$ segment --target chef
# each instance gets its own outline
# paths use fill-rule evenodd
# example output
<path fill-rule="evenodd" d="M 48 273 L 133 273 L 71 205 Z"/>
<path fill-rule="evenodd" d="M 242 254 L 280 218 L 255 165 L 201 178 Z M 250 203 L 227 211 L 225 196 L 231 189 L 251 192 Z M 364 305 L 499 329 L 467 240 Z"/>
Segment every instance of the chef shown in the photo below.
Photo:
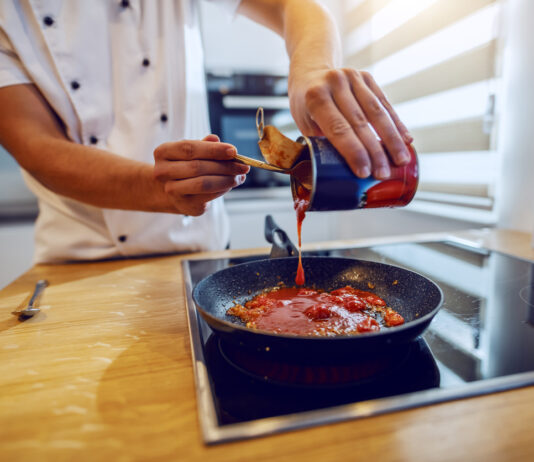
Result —
<path fill-rule="evenodd" d="M 0 142 L 19 164 L 29 187 L 38 197 L 39 213 L 36 223 L 35 263 L 113 258 L 125 256 L 222 249 L 229 243 L 229 225 L 221 196 L 244 181 L 248 167 L 232 160 L 237 150 L 209 132 L 197 0 L 130 0 L 60 1 L 2 0 L 0 10 Z M 380 136 L 396 164 L 401 165 L 410 160 L 406 145 L 412 138 L 369 73 L 340 68 L 341 52 L 337 30 L 330 16 L 321 5 L 312 0 L 213 0 L 232 14 L 241 13 L 282 35 L 290 58 L 289 93 L 291 112 L 302 134 L 328 136 L 358 176 L 389 177 L 388 159 L 374 132 Z"/>

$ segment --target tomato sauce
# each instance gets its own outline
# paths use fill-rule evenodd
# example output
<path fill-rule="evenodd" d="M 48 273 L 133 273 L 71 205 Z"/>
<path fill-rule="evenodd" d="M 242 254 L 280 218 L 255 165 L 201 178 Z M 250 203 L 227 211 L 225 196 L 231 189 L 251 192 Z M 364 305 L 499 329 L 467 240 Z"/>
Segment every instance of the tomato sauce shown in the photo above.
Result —
<path fill-rule="evenodd" d="M 297 219 L 298 245 L 298 265 L 295 283 L 298 285 L 305 285 L 305 277 L 301 255 L 301 246 L 302 238 L 301 240 L 302 223 L 305 217 L 305 213 L 309 205 L 310 197 L 310 191 L 299 184 L 296 189 L 297 193 L 294 203 L 294 207 L 296 211 Z"/>
<path fill-rule="evenodd" d="M 404 320 L 400 314 L 388 306 L 385 301 L 375 294 L 347 286 L 328 292 L 308 288 L 296 287 L 289 288 L 282 287 L 257 295 L 243 305 L 237 304 L 228 310 L 227 314 L 235 316 L 242 320 L 247 327 L 259 329 L 276 333 L 319 336 L 329 336 L 370 332 L 376 332 L 383 328 L 403 324 Z"/>

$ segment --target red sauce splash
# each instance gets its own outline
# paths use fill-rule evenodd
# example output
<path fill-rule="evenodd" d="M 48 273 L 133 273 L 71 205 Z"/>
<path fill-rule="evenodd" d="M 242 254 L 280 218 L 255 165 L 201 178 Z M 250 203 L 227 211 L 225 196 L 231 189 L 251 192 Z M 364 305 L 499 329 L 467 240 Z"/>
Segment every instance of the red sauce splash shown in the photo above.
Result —
<path fill-rule="evenodd" d="M 299 256 L 297 272 L 295 282 L 298 285 L 305 285 L 305 277 L 301 255 L 301 239 L 302 223 L 305 217 L 305 213 L 309 205 L 310 197 L 310 191 L 299 184 L 296 189 L 296 197 L 294 200 L 294 209 L 296 210 L 297 220 L 298 244 L 298 250 Z"/>
<path fill-rule="evenodd" d="M 307 288 L 278 288 L 256 296 L 242 305 L 235 305 L 228 310 L 227 314 L 237 316 L 249 327 L 277 333 L 302 335 L 329 336 L 379 331 L 380 329 L 404 323 L 402 316 L 387 305 L 385 301 L 373 293 L 356 289 L 347 286 L 328 292 Z"/>

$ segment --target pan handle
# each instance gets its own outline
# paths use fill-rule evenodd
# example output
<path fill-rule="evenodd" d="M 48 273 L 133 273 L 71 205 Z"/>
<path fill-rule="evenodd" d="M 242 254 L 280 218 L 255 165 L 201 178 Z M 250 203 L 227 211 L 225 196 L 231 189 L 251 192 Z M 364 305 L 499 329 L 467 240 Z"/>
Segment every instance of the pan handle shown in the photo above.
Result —
<path fill-rule="evenodd" d="M 272 244 L 270 258 L 277 258 L 293 256 L 297 255 L 297 249 L 290 239 L 285 231 L 278 226 L 271 215 L 266 215 L 264 232 L 266 240 Z"/>

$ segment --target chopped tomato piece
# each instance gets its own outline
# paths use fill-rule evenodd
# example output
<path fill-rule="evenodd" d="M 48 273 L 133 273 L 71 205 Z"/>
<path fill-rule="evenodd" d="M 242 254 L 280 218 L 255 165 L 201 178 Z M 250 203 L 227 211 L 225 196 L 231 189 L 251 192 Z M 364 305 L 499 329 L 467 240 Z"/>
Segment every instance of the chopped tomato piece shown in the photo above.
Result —
<path fill-rule="evenodd" d="M 315 305 L 308 308 L 303 313 L 311 319 L 316 320 L 327 319 L 331 317 L 333 313 L 326 306 L 322 305 Z"/>
<path fill-rule="evenodd" d="M 299 296 L 308 296 L 317 294 L 318 292 L 315 290 L 307 288 L 299 288 L 297 294 Z"/>
<path fill-rule="evenodd" d="M 374 293 L 366 291 L 353 288 L 349 286 L 347 286 L 330 292 L 332 295 L 348 297 L 346 296 L 357 296 L 363 299 L 372 305 L 379 306 L 386 306 L 386 302 Z"/>
<path fill-rule="evenodd" d="M 330 303 L 341 306 L 344 304 L 344 298 L 340 296 L 336 296 L 328 294 L 326 294 Z"/>
<path fill-rule="evenodd" d="M 388 327 L 400 325 L 404 323 L 404 318 L 398 313 L 392 309 L 388 308 L 385 315 L 384 316 L 384 320 L 386 324 Z"/>
<path fill-rule="evenodd" d="M 353 312 L 362 310 L 366 308 L 366 305 L 364 301 L 359 298 L 355 297 L 350 297 L 345 301 L 343 305 L 348 311 Z"/>
<path fill-rule="evenodd" d="M 333 295 L 340 296 L 349 295 L 353 295 L 356 293 L 356 289 L 353 288 L 349 286 L 345 286 L 345 287 L 337 289 L 334 290 L 330 292 Z"/>
<path fill-rule="evenodd" d="M 367 291 L 359 290 L 358 289 L 357 293 L 360 297 L 365 299 L 369 304 L 374 305 L 382 306 L 386 306 L 386 302 L 378 296 L 375 294 Z"/>
<path fill-rule="evenodd" d="M 376 295 L 372 294 L 369 295 L 365 297 L 366 301 L 372 305 L 379 306 L 386 306 L 386 302 L 382 299 Z"/>
<path fill-rule="evenodd" d="M 360 322 L 357 326 L 358 333 L 359 332 L 366 332 L 379 331 L 380 329 L 378 322 L 374 319 L 370 317 L 367 317 L 367 318 Z"/>

